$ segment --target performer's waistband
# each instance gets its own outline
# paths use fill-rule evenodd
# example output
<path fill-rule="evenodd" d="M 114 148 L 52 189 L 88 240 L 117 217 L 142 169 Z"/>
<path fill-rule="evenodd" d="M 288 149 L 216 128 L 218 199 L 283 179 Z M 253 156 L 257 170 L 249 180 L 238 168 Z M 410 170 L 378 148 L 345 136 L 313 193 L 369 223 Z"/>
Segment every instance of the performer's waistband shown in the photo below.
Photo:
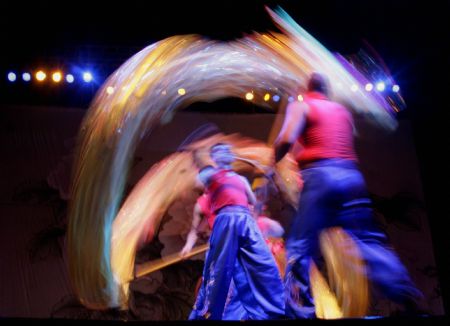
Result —
<path fill-rule="evenodd" d="M 337 158 L 331 158 L 327 159 L 322 159 L 305 163 L 299 165 L 301 170 L 312 168 L 325 167 L 329 166 L 345 168 L 352 169 L 356 169 L 358 168 L 358 164 L 356 161 L 347 159 Z"/>
<path fill-rule="evenodd" d="M 237 205 L 228 205 L 218 209 L 215 213 L 217 217 L 219 214 L 230 213 L 240 213 L 251 214 L 251 213 L 248 207 Z"/>

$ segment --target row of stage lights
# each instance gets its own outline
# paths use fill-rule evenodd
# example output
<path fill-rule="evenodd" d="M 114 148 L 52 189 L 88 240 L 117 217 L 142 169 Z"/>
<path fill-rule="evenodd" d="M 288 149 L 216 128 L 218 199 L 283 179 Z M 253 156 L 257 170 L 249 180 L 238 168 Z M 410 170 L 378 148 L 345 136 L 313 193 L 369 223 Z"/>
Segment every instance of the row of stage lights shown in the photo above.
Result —
<path fill-rule="evenodd" d="M 368 83 L 365 86 L 365 90 L 370 93 L 375 88 L 377 91 L 382 92 L 386 90 L 386 85 L 384 82 L 380 82 L 375 85 Z M 282 98 L 276 94 L 272 96 L 268 93 L 265 93 L 263 97 L 264 102 L 268 102 L 272 98 L 273 102 L 277 102 Z M 246 100 L 250 101 L 254 100 L 255 96 L 253 92 L 248 92 L 244 95 Z M 111 86 L 106 88 L 106 93 L 110 95 L 114 93 L 115 89 Z M 186 94 L 186 90 L 183 88 L 179 88 L 177 91 L 178 95 L 182 96 Z M 400 91 L 400 87 L 396 84 L 392 86 L 392 92 L 396 93 Z M 355 92 L 358 91 L 358 87 L 354 84 L 351 88 L 351 91 Z M 303 96 L 298 94 L 297 99 L 299 101 L 303 101 Z M 288 101 L 291 102 L 295 100 L 294 96 L 289 96 Z M 166 95 L 166 91 L 162 91 L 162 95 Z"/>
<path fill-rule="evenodd" d="M 42 70 L 38 70 L 40 71 L 35 72 L 33 77 L 31 73 L 27 72 L 22 73 L 21 77 L 24 82 L 30 82 L 33 78 L 38 82 L 43 82 L 47 80 L 47 78 L 51 79 L 54 83 L 58 83 L 63 82 L 63 78 L 68 84 L 75 82 L 75 76 L 69 73 L 65 75 L 60 71 L 54 71 L 48 76 L 46 72 Z M 94 79 L 92 73 L 89 71 L 84 71 L 80 76 L 82 80 L 86 83 L 91 83 Z M 18 81 L 19 76 L 14 72 L 10 71 L 7 76 L 8 81 L 12 83 Z"/>
<path fill-rule="evenodd" d="M 63 81 L 63 76 L 67 83 L 72 83 L 76 80 L 73 74 L 66 74 L 64 77 L 62 71 L 55 71 L 51 74 L 51 78 L 54 83 L 59 83 Z M 383 93 L 386 89 L 386 84 L 383 82 L 379 82 L 375 84 L 367 83 L 364 87 L 365 91 L 370 92 L 375 90 Z M 44 82 L 47 78 L 47 74 L 43 70 L 39 70 L 34 75 L 35 80 L 38 82 Z M 88 71 L 84 71 L 81 75 L 82 80 L 86 83 L 91 83 L 94 79 L 92 73 Z M 18 77 L 16 73 L 11 71 L 7 75 L 8 80 L 13 83 L 17 81 Z M 28 72 L 24 72 L 22 75 L 22 80 L 26 82 L 30 82 L 33 76 Z M 254 100 L 254 95 L 251 91 L 245 94 L 245 98 L 249 101 Z M 396 93 L 400 91 L 399 85 L 395 84 L 391 88 L 392 92 Z M 360 88 L 355 84 L 350 87 L 351 92 L 357 92 Z M 186 91 L 183 87 L 177 90 L 179 95 L 185 95 Z M 272 100 L 277 103 L 280 99 L 280 95 L 273 95 Z M 264 101 L 269 101 L 271 96 L 268 92 L 263 97 Z M 111 87 L 106 88 L 107 94 L 112 94 L 115 90 Z M 295 99 L 292 96 L 288 98 L 289 103 Z M 297 99 L 300 101 L 303 99 L 300 94 Z"/>
<path fill-rule="evenodd" d="M 387 90 L 387 85 L 383 82 L 379 82 L 375 84 L 375 85 L 371 83 L 367 83 L 364 87 L 365 91 L 370 92 L 375 91 L 383 92 Z M 399 85 L 395 84 L 391 86 L 392 93 L 399 93 L 400 89 Z M 247 92 L 245 95 L 246 100 L 251 101 L 254 99 L 254 94 L 251 92 Z M 360 88 L 355 84 L 350 87 L 351 92 L 357 92 Z M 269 101 L 271 97 L 270 93 L 266 93 L 263 97 L 264 101 Z M 273 95 L 272 100 L 277 103 L 280 99 L 280 95 Z M 303 101 L 303 96 L 298 94 L 297 99 L 299 101 Z M 291 102 L 295 100 L 294 96 L 289 96 L 288 101 Z M 184 96 L 185 91 L 183 88 L 183 94 L 179 94 Z"/>
<path fill-rule="evenodd" d="M 381 92 L 383 92 L 387 90 L 387 85 L 383 82 L 379 82 L 375 84 L 375 85 L 371 83 L 367 83 L 364 87 L 365 91 L 370 92 L 374 91 L 375 90 Z M 254 99 L 254 94 L 251 92 L 247 92 L 245 95 L 246 100 L 251 101 Z M 392 85 L 391 89 L 393 93 L 397 93 L 401 90 L 400 89 L 399 85 L 396 84 Z M 360 88 L 355 84 L 350 87 L 351 92 L 357 92 Z M 280 100 L 280 96 L 278 95 L 274 95 L 273 94 L 272 99 L 274 102 L 278 102 Z M 266 102 L 270 100 L 271 96 L 269 93 L 266 93 L 263 98 Z M 299 101 L 303 101 L 303 96 L 298 94 L 297 99 Z M 294 96 L 289 96 L 288 101 L 291 102 L 295 100 Z M 185 91 L 183 89 L 183 95 Z M 338 87 L 340 87 L 339 84 Z"/>

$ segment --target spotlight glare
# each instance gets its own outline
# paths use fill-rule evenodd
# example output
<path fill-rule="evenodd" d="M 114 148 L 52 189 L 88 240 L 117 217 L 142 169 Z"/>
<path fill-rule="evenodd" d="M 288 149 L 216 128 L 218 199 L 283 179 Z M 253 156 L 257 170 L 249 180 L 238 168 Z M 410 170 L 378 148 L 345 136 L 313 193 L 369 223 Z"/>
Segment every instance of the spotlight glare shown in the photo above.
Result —
<path fill-rule="evenodd" d="M 376 89 L 379 91 L 384 91 L 385 87 L 385 83 L 384 82 L 380 82 L 376 84 Z"/>
<path fill-rule="evenodd" d="M 356 84 L 352 84 L 351 87 L 351 91 L 354 92 L 358 91 L 358 86 Z"/>
<path fill-rule="evenodd" d="M 392 91 L 396 93 L 399 92 L 400 88 L 399 85 L 396 84 L 392 86 Z"/>
<path fill-rule="evenodd" d="M 27 82 L 31 80 L 31 76 L 30 73 L 26 72 L 22 74 L 22 79 Z"/>
<path fill-rule="evenodd" d="M 290 103 L 294 101 L 294 97 L 290 96 L 288 98 L 288 102 Z"/>
<path fill-rule="evenodd" d="M 245 96 L 246 99 L 250 101 L 251 99 L 252 101 L 254 97 L 253 93 L 249 92 L 247 92 Z"/>
<path fill-rule="evenodd" d="M 114 88 L 112 86 L 108 86 L 106 90 L 107 94 L 111 95 L 112 94 L 114 93 Z"/>
<path fill-rule="evenodd" d="M 41 70 L 39 70 L 36 74 L 35 76 L 38 81 L 40 81 L 40 82 L 45 80 L 46 79 L 46 75 L 45 72 L 44 72 Z"/>
<path fill-rule="evenodd" d="M 274 94 L 273 99 L 274 102 L 278 102 L 280 100 L 280 96 L 279 95 L 275 95 Z"/>
<path fill-rule="evenodd" d="M 15 73 L 13 72 L 9 72 L 7 76 L 7 77 L 10 82 L 14 82 L 16 79 L 17 78 Z"/>
<path fill-rule="evenodd" d="M 266 101 L 270 100 L 270 95 L 271 94 L 267 93 L 264 95 L 264 99 L 263 97 L 264 101 L 268 102 Z"/>
<path fill-rule="evenodd" d="M 369 92 L 372 91 L 373 87 L 373 84 L 371 83 L 367 83 L 365 86 L 365 90 Z"/>
<path fill-rule="evenodd" d="M 186 94 L 186 90 L 183 88 L 179 88 L 178 90 L 178 94 L 181 95 L 181 96 Z"/>
<path fill-rule="evenodd" d="M 57 71 L 59 72 L 54 72 L 52 75 L 52 79 L 55 83 L 59 83 L 61 81 L 62 77 L 62 76 L 61 72 Z"/>
<path fill-rule="evenodd" d="M 87 83 L 91 82 L 93 79 L 93 77 L 91 73 L 87 71 L 88 72 L 84 72 L 83 75 L 83 80 Z"/>
<path fill-rule="evenodd" d="M 303 97 L 300 93 L 297 97 L 297 100 L 301 102 L 302 101 L 305 99 Z"/>
<path fill-rule="evenodd" d="M 67 74 L 66 77 L 66 81 L 69 83 L 73 83 L 74 81 L 74 76 L 71 74 Z"/>

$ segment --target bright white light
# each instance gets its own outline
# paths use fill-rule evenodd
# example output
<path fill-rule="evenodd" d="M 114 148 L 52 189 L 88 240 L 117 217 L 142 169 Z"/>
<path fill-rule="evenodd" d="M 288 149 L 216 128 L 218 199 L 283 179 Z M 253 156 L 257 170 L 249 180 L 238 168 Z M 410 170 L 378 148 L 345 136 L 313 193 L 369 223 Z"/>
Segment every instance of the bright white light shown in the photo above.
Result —
<path fill-rule="evenodd" d="M 74 81 L 74 76 L 71 74 L 67 74 L 66 77 L 66 81 L 69 83 L 73 83 Z"/>
<path fill-rule="evenodd" d="M 300 94 L 299 96 L 298 94 L 297 100 L 300 101 L 300 102 L 304 100 L 303 96 Z"/>
<path fill-rule="evenodd" d="M 385 83 L 384 82 L 380 82 L 376 84 L 376 89 L 379 91 L 384 91 L 385 87 Z"/>
<path fill-rule="evenodd" d="M 114 88 L 112 86 L 108 86 L 106 90 L 107 94 L 111 95 L 112 94 L 114 93 Z"/>
<path fill-rule="evenodd" d="M 274 102 L 278 102 L 280 100 L 280 96 L 279 95 L 275 95 L 274 94 L 273 99 Z"/>
<path fill-rule="evenodd" d="M 31 76 L 30 73 L 25 72 L 25 73 L 22 74 L 22 79 L 27 82 L 31 80 Z"/>
<path fill-rule="evenodd" d="M 373 84 L 371 83 L 367 83 L 365 86 L 365 90 L 369 92 L 372 91 L 373 87 Z"/>
<path fill-rule="evenodd" d="M 89 72 L 84 72 L 83 75 L 83 80 L 88 83 L 92 81 L 93 79 L 93 77 L 91 73 Z"/>
<path fill-rule="evenodd" d="M 250 99 L 251 101 L 254 97 L 253 93 L 249 92 L 247 94 L 246 92 L 245 98 L 250 101 Z"/>
<path fill-rule="evenodd" d="M 183 88 L 179 88 L 177 92 L 178 92 L 179 95 L 185 95 L 186 94 L 186 90 Z"/>
<path fill-rule="evenodd" d="M 7 76 L 7 77 L 10 82 L 14 82 L 16 79 L 17 78 L 15 73 L 13 72 L 9 72 Z"/>
<path fill-rule="evenodd" d="M 355 84 L 354 83 L 351 87 L 351 91 L 354 92 L 356 92 L 358 90 L 358 86 Z"/>
<path fill-rule="evenodd" d="M 392 90 L 392 91 L 396 93 L 399 92 L 400 88 L 399 85 L 393 85 Z"/>

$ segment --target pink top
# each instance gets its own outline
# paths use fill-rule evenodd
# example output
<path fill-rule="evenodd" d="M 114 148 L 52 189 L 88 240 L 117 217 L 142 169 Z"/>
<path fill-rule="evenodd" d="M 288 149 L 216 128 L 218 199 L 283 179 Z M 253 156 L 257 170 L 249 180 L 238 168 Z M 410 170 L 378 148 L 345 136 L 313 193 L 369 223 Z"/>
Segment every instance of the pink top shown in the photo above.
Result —
<path fill-rule="evenodd" d="M 210 229 L 212 229 L 214 221 L 215 215 L 211 210 L 210 202 L 210 198 L 209 194 L 205 192 L 204 194 L 197 199 L 197 203 L 199 206 L 203 214 L 207 220 Z"/>
<path fill-rule="evenodd" d="M 299 141 L 303 148 L 296 157 L 300 165 L 299 166 L 322 159 L 333 158 L 339 158 L 357 161 L 353 143 L 353 122 L 351 114 L 345 107 L 338 103 L 328 100 L 327 97 L 317 92 L 310 92 L 305 95 L 304 101 L 309 105 L 309 110 L 306 119 L 305 130 L 299 138 Z M 299 101 L 290 105 L 298 105 Z"/>

